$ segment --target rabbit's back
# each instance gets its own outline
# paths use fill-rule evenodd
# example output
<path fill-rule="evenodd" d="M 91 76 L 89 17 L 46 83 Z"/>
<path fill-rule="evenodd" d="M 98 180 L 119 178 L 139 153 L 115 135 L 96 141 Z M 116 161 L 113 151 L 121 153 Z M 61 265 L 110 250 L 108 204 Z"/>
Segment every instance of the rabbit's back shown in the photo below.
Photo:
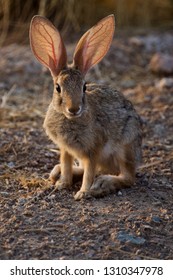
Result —
<path fill-rule="evenodd" d="M 109 137 L 107 138 L 112 138 L 118 142 L 124 142 L 124 143 L 133 141 L 135 137 L 137 137 L 141 132 L 141 120 L 137 113 L 132 104 L 129 100 L 125 98 L 123 94 L 111 88 L 104 86 L 94 84 L 90 84 L 87 88 L 88 92 L 88 102 L 95 120 L 95 126 L 101 130 L 105 130 L 105 134 Z"/>

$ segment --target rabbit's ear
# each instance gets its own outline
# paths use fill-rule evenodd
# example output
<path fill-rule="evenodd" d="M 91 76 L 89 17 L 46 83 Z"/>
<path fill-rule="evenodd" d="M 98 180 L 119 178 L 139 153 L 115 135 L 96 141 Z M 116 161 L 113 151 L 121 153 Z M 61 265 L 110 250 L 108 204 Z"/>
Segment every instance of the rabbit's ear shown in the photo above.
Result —
<path fill-rule="evenodd" d="M 73 59 L 74 65 L 75 66 L 85 75 L 88 70 L 94 65 L 98 63 L 106 54 L 108 51 L 111 44 L 114 32 L 114 28 L 115 24 L 114 19 L 114 15 L 110 15 L 106 17 L 105 17 L 83 35 L 79 41 L 76 47 Z"/>
<path fill-rule="evenodd" d="M 38 60 L 41 63 L 47 67 L 48 67 L 51 72 L 53 77 L 57 76 L 61 70 L 65 67 L 67 63 L 67 59 L 66 50 L 60 34 L 53 24 L 47 19 L 41 16 L 34 16 L 31 22 L 30 29 L 30 42 L 31 48 L 35 56 Z"/>

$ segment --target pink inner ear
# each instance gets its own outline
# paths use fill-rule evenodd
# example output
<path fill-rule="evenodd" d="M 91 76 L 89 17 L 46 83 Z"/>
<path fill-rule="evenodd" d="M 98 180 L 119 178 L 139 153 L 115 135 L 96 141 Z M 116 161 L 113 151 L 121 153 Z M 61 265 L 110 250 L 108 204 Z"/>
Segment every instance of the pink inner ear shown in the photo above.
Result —
<path fill-rule="evenodd" d="M 109 49 L 110 45 L 111 44 L 114 32 L 114 16 L 111 15 L 103 19 L 96 25 L 84 34 L 77 45 L 74 55 L 74 63 L 81 71 L 84 74 L 93 66 L 99 62 L 106 54 Z"/>
<path fill-rule="evenodd" d="M 31 47 L 36 58 L 44 65 L 49 68 L 53 76 L 55 76 L 65 67 L 67 63 L 67 59 L 66 50 L 64 44 L 60 35 L 58 31 L 46 18 L 39 16 L 35 16 L 32 21 L 31 23 L 30 32 L 30 37 Z"/>

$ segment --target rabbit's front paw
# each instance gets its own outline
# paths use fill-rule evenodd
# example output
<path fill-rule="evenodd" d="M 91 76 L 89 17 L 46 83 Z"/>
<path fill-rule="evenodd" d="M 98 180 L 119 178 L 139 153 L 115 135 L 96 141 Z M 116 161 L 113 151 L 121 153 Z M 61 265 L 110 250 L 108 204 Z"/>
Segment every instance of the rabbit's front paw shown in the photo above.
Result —
<path fill-rule="evenodd" d="M 89 192 L 84 192 L 79 190 L 75 195 L 74 198 L 76 200 L 80 200 L 84 198 L 90 198 L 91 196 Z"/>
<path fill-rule="evenodd" d="M 66 188 L 67 188 L 71 185 L 69 183 L 63 180 L 59 179 L 56 183 L 55 185 L 56 189 L 60 190 Z"/>

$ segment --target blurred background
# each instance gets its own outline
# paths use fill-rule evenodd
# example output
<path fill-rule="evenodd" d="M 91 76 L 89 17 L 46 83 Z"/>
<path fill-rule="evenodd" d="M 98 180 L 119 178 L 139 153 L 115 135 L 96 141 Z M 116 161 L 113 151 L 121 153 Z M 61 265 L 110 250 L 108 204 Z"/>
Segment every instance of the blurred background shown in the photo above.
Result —
<path fill-rule="evenodd" d="M 74 38 L 74 34 L 81 33 L 89 27 L 96 23 L 98 20 L 111 13 L 115 14 L 118 30 L 133 28 L 134 30 L 144 28 L 169 28 L 173 26 L 173 0 L 96 0 L 89 0 L 85 1 L 81 0 L 24 0 L 26 1 L 18 0 L 0 0 L 0 46 L 15 42 L 26 43 L 28 42 L 28 30 L 30 21 L 33 15 L 38 14 L 48 17 L 61 31 L 66 40 Z M 69 34 L 71 35 L 69 39 Z"/>

